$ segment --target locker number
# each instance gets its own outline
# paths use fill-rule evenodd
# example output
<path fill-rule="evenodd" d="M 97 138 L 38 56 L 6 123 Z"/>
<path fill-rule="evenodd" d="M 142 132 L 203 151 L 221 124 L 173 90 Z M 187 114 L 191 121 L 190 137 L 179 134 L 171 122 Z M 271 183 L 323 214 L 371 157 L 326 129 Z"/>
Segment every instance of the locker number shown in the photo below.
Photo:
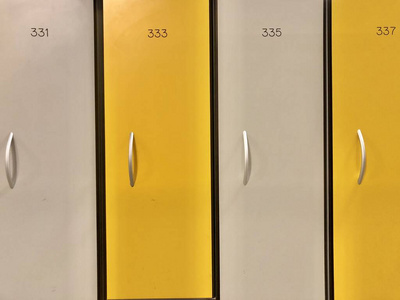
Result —
<path fill-rule="evenodd" d="M 159 37 L 166 38 L 168 36 L 167 29 L 148 29 L 148 38 L 161 38 Z"/>
<path fill-rule="evenodd" d="M 281 28 L 262 28 L 262 36 L 265 37 L 281 37 L 282 35 L 282 33 Z"/>
<path fill-rule="evenodd" d="M 377 32 L 375 33 L 379 36 L 381 36 L 384 35 L 382 36 L 394 35 L 394 32 L 396 28 L 395 26 L 390 26 L 392 27 L 377 27 Z"/>
<path fill-rule="evenodd" d="M 41 37 L 39 38 L 48 37 L 49 35 L 49 33 L 48 28 L 31 28 L 31 36 L 34 37 Z"/>

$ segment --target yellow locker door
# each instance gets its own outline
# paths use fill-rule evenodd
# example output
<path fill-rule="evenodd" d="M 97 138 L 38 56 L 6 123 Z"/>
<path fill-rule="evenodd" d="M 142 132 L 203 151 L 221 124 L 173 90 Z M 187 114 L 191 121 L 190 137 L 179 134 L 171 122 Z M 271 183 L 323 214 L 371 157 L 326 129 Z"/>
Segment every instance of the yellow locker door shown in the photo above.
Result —
<path fill-rule="evenodd" d="M 335 299 L 340 300 L 383 300 L 400 299 L 400 129 L 400 0 L 332 0 L 332 105 L 333 151 L 333 221 L 334 285 Z M 357 184 L 361 165 L 361 144 L 356 130 L 361 130 L 364 139 L 366 154 L 365 174 L 361 184 Z"/>
<path fill-rule="evenodd" d="M 210 81 L 209 0 L 104 0 L 104 45 L 106 174 L 107 298 L 112 299 L 174 298 L 210 298 L 212 294 L 211 170 L 210 139 Z M 131 131 L 134 135 L 132 150 L 132 171 L 136 183 L 131 187 L 128 166 L 128 155 Z"/>

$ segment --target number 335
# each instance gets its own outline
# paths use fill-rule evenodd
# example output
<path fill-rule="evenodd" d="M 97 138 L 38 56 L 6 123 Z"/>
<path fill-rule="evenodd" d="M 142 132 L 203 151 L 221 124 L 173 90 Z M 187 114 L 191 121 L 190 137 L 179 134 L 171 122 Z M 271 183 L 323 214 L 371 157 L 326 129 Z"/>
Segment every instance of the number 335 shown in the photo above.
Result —
<path fill-rule="evenodd" d="M 263 31 L 262 36 L 265 37 L 281 37 L 282 35 L 281 28 L 262 28 Z"/>

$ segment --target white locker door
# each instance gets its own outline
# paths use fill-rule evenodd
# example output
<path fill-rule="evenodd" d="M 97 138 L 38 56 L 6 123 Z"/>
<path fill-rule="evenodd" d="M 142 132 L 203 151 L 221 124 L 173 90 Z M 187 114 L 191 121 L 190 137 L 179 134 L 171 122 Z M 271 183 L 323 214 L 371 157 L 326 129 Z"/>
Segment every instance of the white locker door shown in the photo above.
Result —
<path fill-rule="evenodd" d="M 323 112 L 323 0 L 219 0 L 218 10 L 219 78 L 219 98 L 220 222 L 221 300 L 245 299 L 264 300 L 319 300 L 324 299 L 324 231 Z M 243 183 L 245 171 L 243 130 L 247 133 L 249 152 L 248 172 L 249 176 L 247 186 Z"/>
<path fill-rule="evenodd" d="M 97 287 L 96 278 L 96 213 L 95 128 L 94 72 L 93 1 L 86 0 L 1 0 L 0 6 L 0 204 L 0 298 L 9 300 L 30 299 L 54 300 L 58 299 L 95 300 Z M 15 188 L 10 188 L 5 171 L 6 146 L 11 131 L 14 135 L 14 142 L 11 148 L 10 163 L 11 168 L 15 158 L 17 163 Z M 10 176 L 15 176 L 11 169 Z M 16 157 L 12 153 L 16 149 Z"/>

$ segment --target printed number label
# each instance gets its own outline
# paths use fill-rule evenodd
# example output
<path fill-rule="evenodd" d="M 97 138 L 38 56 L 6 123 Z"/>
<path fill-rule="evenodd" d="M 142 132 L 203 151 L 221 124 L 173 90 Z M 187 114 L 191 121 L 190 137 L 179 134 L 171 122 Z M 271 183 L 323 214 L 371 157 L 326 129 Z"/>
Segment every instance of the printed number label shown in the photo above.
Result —
<path fill-rule="evenodd" d="M 282 35 L 282 33 L 281 28 L 262 28 L 262 36 L 265 37 L 281 37 Z"/>
<path fill-rule="evenodd" d="M 148 29 L 148 38 L 166 38 L 168 36 L 167 29 Z"/>
<path fill-rule="evenodd" d="M 48 28 L 31 28 L 31 36 L 34 37 L 40 37 L 40 38 L 44 37 L 48 37 L 49 35 L 49 33 Z"/>
<path fill-rule="evenodd" d="M 389 27 L 377 27 L 376 26 L 377 30 L 376 34 L 379 36 L 383 36 L 394 35 L 394 32 L 396 28 L 395 26 L 391 26 Z"/>

